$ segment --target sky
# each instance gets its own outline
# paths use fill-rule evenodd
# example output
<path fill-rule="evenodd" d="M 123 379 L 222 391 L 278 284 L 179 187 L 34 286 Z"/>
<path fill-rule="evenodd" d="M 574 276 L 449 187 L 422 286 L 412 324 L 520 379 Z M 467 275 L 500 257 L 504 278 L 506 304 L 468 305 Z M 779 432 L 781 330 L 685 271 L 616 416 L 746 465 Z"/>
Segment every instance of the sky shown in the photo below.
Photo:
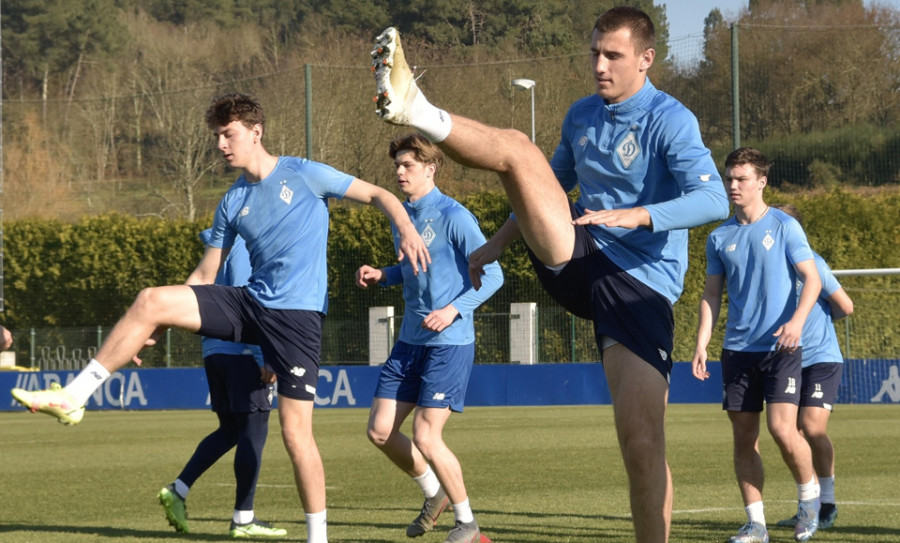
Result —
<path fill-rule="evenodd" d="M 689 36 L 702 39 L 703 21 L 713 8 L 718 8 L 727 22 L 733 21 L 741 10 L 747 8 L 750 0 L 656 0 L 657 5 L 665 2 L 666 8 L 666 14 L 669 25 L 670 46 L 678 62 L 690 62 L 696 54 L 697 58 L 701 53 L 699 48 L 682 46 L 687 42 L 694 40 L 684 39 Z M 866 6 L 876 3 L 900 10 L 900 0 L 863 0 Z"/>

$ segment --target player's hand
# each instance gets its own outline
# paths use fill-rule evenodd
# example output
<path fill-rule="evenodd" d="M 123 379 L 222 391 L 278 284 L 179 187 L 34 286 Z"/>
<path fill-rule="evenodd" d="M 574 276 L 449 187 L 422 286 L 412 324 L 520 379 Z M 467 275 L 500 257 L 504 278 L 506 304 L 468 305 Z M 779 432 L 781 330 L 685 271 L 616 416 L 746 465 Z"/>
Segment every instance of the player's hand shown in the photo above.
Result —
<path fill-rule="evenodd" d="M 496 247 L 490 240 L 470 254 L 468 260 L 468 272 L 471 283 L 476 290 L 480 289 L 482 285 L 481 276 L 485 274 L 483 267 L 498 260 L 502 251 L 502 247 Z"/>
<path fill-rule="evenodd" d="M 261 378 L 261 382 L 265 384 L 272 384 L 276 382 L 277 378 L 276 374 L 269 368 L 265 366 L 260 367 Z"/>
<path fill-rule="evenodd" d="M 791 320 L 777 329 L 773 336 L 777 337 L 776 344 L 776 350 L 780 351 L 793 352 L 800 346 L 800 341 L 803 325 L 798 324 Z"/>
<path fill-rule="evenodd" d="M 418 274 L 420 267 L 423 272 L 427 272 L 427 267 L 431 262 L 430 254 L 424 241 L 416 230 L 414 226 L 410 223 L 408 227 L 400 231 L 400 240 L 398 254 L 398 262 L 407 258 L 412 266 L 414 274 Z"/>
<path fill-rule="evenodd" d="M 456 318 L 459 314 L 458 310 L 451 304 L 443 308 L 433 311 L 426 316 L 422 323 L 422 328 L 436 332 L 441 332 L 453 323 Z"/>
<path fill-rule="evenodd" d="M 607 210 L 586 210 L 582 216 L 575 218 L 572 222 L 573 225 L 602 225 L 608 227 L 619 227 L 628 229 L 632 229 L 640 227 L 648 227 L 652 225 L 651 217 L 648 211 L 642 207 Z"/>
<path fill-rule="evenodd" d="M 167 327 L 157 327 L 150 336 L 145 342 L 143 348 L 154 346 L 165 331 L 166 331 Z M 139 366 L 142 364 L 142 360 L 136 353 L 132 359 L 135 364 Z"/>
<path fill-rule="evenodd" d="M 0 351 L 10 348 L 13 342 L 13 338 L 11 332 L 6 328 L 0 325 L 0 330 L 3 330 L 0 333 Z"/>
<path fill-rule="evenodd" d="M 355 278 L 355 285 L 361 288 L 366 288 L 377 283 L 383 279 L 384 275 L 383 271 L 380 269 L 372 267 L 368 265 L 363 265 L 356 271 Z"/>
<path fill-rule="evenodd" d="M 705 350 L 697 350 L 692 361 L 692 375 L 699 380 L 703 381 L 709 378 L 710 374 L 707 370 L 706 364 L 707 360 L 707 354 Z"/>

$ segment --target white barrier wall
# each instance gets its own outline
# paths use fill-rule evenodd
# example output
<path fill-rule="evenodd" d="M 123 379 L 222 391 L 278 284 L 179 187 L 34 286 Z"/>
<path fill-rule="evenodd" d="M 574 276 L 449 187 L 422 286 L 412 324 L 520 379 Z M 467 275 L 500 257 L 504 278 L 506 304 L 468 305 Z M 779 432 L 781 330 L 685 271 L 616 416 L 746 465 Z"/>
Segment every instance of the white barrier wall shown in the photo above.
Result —
<path fill-rule="evenodd" d="M 389 355 L 393 345 L 394 331 L 394 306 L 369 307 L 369 365 L 378 365 L 383 364 Z"/>
<path fill-rule="evenodd" d="M 510 308 L 510 319 L 509 323 L 510 333 L 510 363 L 514 364 L 531 365 L 536 364 L 538 355 L 537 328 L 537 303 L 511 303 Z"/>

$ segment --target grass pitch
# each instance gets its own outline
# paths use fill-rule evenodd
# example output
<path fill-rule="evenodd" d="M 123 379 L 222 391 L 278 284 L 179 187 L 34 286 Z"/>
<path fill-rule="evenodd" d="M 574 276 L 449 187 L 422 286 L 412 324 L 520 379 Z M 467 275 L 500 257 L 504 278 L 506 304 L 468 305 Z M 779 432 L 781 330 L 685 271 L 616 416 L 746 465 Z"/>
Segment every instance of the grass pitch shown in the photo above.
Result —
<path fill-rule="evenodd" d="M 196 483 L 187 502 L 191 534 L 176 534 L 167 524 L 155 494 L 175 478 L 201 438 L 215 427 L 215 415 L 205 411 L 89 412 L 79 426 L 66 428 L 43 415 L 0 413 L 0 542 L 103 542 L 226 541 L 233 502 L 232 453 L 225 457 Z M 633 541 L 625 475 L 616 442 L 610 406 L 538 407 L 472 408 L 452 417 L 444 436 L 461 461 L 473 507 L 485 534 L 498 543 L 566 542 L 580 543 Z M 326 467 L 330 542 L 382 543 L 406 541 L 405 526 L 415 517 L 422 502 L 419 489 L 372 446 L 365 437 L 367 409 L 321 409 L 315 415 L 316 434 Z M 900 542 L 900 410 L 895 406 L 839 405 L 829 427 L 837 452 L 837 498 L 840 514 L 835 528 L 816 534 L 814 541 L 850 543 Z M 671 542 L 722 542 L 746 521 L 731 465 L 731 434 L 726 415 L 715 405 L 671 405 L 668 417 L 668 453 L 675 491 Z M 306 531 L 289 461 L 281 443 L 277 419 L 273 414 L 256 501 L 257 517 L 288 529 L 287 541 L 306 541 Z M 761 436 L 761 448 L 767 472 L 766 511 L 772 543 L 793 541 L 791 530 L 775 527 L 774 522 L 795 512 L 796 489 L 770 436 Z M 418 543 L 441 543 L 452 522 L 452 513 L 444 513 L 437 530 L 414 541 Z"/>

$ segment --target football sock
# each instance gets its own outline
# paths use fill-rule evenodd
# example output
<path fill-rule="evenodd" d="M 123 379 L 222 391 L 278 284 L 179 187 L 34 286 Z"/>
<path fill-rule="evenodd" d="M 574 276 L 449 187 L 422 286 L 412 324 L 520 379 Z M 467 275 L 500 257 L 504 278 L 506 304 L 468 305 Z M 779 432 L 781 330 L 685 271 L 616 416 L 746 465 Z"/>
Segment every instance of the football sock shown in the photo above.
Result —
<path fill-rule="evenodd" d="M 834 486 L 835 482 L 835 477 L 833 475 L 829 477 L 819 477 L 820 489 L 820 498 L 821 502 L 834 504 L 835 502 Z"/>
<path fill-rule="evenodd" d="M 109 378 L 110 372 L 95 359 L 91 359 L 90 361 L 65 388 L 66 392 L 80 405 L 86 404 L 91 395 Z"/>
<path fill-rule="evenodd" d="M 190 487 L 179 478 L 175 480 L 174 485 L 175 492 L 184 500 L 187 498 L 190 488 Z"/>
<path fill-rule="evenodd" d="M 247 510 L 234 510 L 233 517 L 233 521 L 237 524 L 247 524 L 253 521 L 255 517 L 253 510 L 245 511 Z"/>
<path fill-rule="evenodd" d="M 450 114 L 438 108 L 430 103 L 421 91 L 417 91 L 414 96 L 412 102 L 409 106 L 409 121 L 412 126 L 418 129 L 431 141 L 435 143 L 440 143 L 450 134 L 452 123 Z"/>
<path fill-rule="evenodd" d="M 434 497 L 440 489 L 440 483 L 430 465 L 427 465 L 425 474 L 412 478 L 421 488 L 426 499 Z"/>
<path fill-rule="evenodd" d="M 757 501 L 746 506 L 745 509 L 749 522 L 759 524 L 763 526 L 766 525 L 764 513 L 763 501 Z"/>
<path fill-rule="evenodd" d="M 797 485 L 798 491 L 798 501 L 807 501 L 814 500 L 819 497 L 819 485 L 814 476 L 809 482 Z"/>
<path fill-rule="evenodd" d="M 327 543 L 327 529 L 326 510 L 320 511 L 322 512 L 310 514 L 308 513 L 305 515 L 307 524 L 308 538 L 308 543 Z"/>
<path fill-rule="evenodd" d="M 469 499 L 468 498 L 462 502 L 458 504 L 453 504 L 453 507 L 456 521 L 467 523 L 474 521 L 474 516 L 472 511 L 470 505 Z"/>

